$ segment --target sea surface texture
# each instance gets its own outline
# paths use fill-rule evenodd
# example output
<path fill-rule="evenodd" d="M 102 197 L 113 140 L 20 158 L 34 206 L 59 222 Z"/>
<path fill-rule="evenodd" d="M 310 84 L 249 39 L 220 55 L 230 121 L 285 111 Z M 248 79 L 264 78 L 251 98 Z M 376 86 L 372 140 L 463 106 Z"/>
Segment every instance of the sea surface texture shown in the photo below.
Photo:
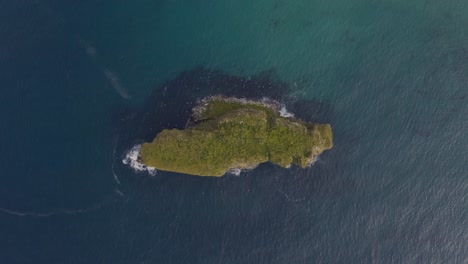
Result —
<path fill-rule="evenodd" d="M 328 0 L 204 0 L 138 0 L 134 1 L 0 0 L 0 264 L 53 263 L 263 264 L 360 263 L 468 263 L 468 0 L 352 0 L 348 1 Z M 313 166 L 305 170 L 295 167 L 284 169 L 272 164 L 263 164 L 255 170 L 219 178 L 201 177 L 165 172 L 139 172 L 122 162 L 133 147 L 151 139 L 164 128 L 183 128 L 197 99 L 216 94 L 258 99 L 266 96 L 279 101 L 302 120 L 331 123 L 334 133 L 334 148 L 325 152 Z"/>

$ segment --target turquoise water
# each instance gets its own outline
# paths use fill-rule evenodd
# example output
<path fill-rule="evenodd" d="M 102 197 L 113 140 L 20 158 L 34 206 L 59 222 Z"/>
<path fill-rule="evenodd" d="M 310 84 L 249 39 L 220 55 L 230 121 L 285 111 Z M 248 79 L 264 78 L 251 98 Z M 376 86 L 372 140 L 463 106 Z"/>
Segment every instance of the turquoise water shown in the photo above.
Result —
<path fill-rule="evenodd" d="M 2 155 L 0 161 L 0 263 L 468 263 L 467 162 L 468 139 L 468 2 L 464 1 L 294 1 L 137 1 L 133 3 L 122 1 L 36 1 L 0 1 L 0 114 Z M 152 136 L 159 128 L 184 126 L 190 106 L 198 98 L 214 92 L 257 96 L 268 95 L 282 101 L 301 118 L 331 123 L 335 133 L 335 148 L 323 154 L 313 168 L 285 170 L 267 163 L 238 177 L 203 178 L 160 172 L 154 176 L 134 172 L 120 162 L 129 148 Z M 272 74 L 257 86 L 249 82 L 266 70 Z M 220 80 L 214 86 L 204 81 L 209 78 Z"/>

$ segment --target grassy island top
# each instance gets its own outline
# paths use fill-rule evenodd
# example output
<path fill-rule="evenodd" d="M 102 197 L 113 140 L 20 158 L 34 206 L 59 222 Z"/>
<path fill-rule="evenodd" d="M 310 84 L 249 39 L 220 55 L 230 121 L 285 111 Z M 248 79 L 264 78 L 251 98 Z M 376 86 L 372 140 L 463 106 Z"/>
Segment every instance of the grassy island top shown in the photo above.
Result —
<path fill-rule="evenodd" d="M 332 132 L 329 124 L 320 124 L 308 123 L 292 118 L 280 117 L 278 103 L 270 100 L 254 101 L 216 96 L 203 99 L 193 110 L 192 120 L 194 124 L 183 130 L 173 129 L 166 129 L 159 133 L 151 143 L 144 143 L 141 148 L 140 159 L 143 164 L 162 170 L 202 176 L 223 176 L 228 170 L 237 169 L 252 169 L 261 163 L 270 161 L 283 167 L 288 167 L 292 164 L 296 164 L 304 168 L 311 164 L 324 150 L 332 148 Z"/>

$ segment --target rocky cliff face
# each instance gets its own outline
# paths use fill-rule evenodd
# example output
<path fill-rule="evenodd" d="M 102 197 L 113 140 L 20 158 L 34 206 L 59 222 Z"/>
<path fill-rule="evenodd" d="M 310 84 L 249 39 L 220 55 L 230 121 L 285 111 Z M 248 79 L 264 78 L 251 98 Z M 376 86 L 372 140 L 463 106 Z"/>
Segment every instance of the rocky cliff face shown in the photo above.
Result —
<path fill-rule="evenodd" d="M 193 110 L 192 119 L 189 126 L 183 130 L 174 129 L 164 130 L 156 136 L 152 142 L 143 144 L 140 153 L 140 159 L 143 164 L 162 170 L 201 176 L 222 176 L 228 171 L 234 169 L 252 169 L 261 163 L 270 161 L 283 167 L 289 167 L 292 163 L 304 168 L 311 164 L 323 151 L 332 147 L 332 133 L 330 125 L 324 124 L 307 123 L 294 118 L 281 116 L 278 102 L 272 101 L 252 101 L 235 98 L 226 98 L 217 96 L 204 99 Z"/>

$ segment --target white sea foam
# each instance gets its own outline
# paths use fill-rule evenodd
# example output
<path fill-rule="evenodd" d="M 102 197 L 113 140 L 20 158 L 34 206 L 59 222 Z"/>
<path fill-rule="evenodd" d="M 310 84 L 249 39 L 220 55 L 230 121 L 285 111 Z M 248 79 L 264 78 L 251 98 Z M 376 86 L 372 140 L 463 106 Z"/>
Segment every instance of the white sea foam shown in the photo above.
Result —
<path fill-rule="evenodd" d="M 239 175 L 243 172 L 247 172 L 250 171 L 254 169 L 259 165 L 257 164 L 258 165 L 248 167 L 232 168 L 228 169 L 226 172 L 226 174 L 232 174 L 230 175 L 241 176 Z"/>
<path fill-rule="evenodd" d="M 126 88 L 124 87 L 119 78 L 115 73 L 110 70 L 104 67 L 103 72 L 105 76 L 111 84 L 112 86 L 119 95 L 124 99 L 131 99 L 131 97 L 128 93 Z"/>
<path fill-rule="evenodd" d="M 294 114 L 287 111 L 286 107 L 284 105 L 282 106 L 281 107 L 279 111 L 280 115 L 280 116 L 288 118 L 293 118 L 294 116 Z"/>
<path fill-rule="evenodd" d="M 310 161 L 307 165 L 306 167 L 309 168 L 319 161 L 320 161 L 319 157 L 317 156 L 315 157 L 311 160 Z"/>
<path fill-rule="evenodd" d="M 139 154 L 141 147 L 141 145 L 136 145 L 130 149 L 125 156 L 125 157 L 122 162 L 127 165 L 128 165 L 136 171 L 139 172 L 147 172 L 152 176 L 156 175 L 157 170 L 156 168 L 147 166 L 143 164 L 138 161 Z"/>
<path fill-rule="evenodd" d="M 226 173 L 231 174 L 236 176 L 240 176 L 240 175 L 242 171 L 242 169 L 234 168 L 236 169 L 230 169 L 227 171 L 226 172 Z"/>

